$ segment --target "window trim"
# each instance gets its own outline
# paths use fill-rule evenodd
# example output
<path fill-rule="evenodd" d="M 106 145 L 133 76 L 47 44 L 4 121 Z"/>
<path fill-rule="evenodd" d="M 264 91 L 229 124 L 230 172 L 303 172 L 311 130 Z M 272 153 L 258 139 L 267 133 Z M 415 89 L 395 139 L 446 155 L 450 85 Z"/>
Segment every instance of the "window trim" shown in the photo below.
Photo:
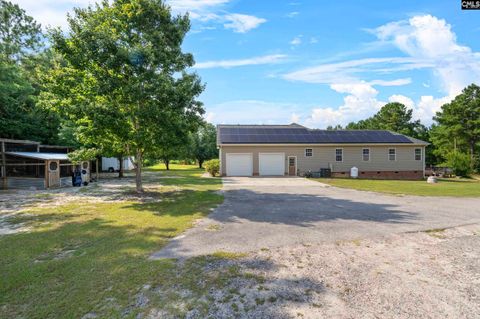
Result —
<path fill-rule="evenodd" d="M 371 156 L 371 152 L 370 148 L 362 148 L 362 161 L 366 162 L 370 162 Z M 368 160 L 365 160 L 364 157 L 365 154 L 364 153 L 363 154 L 364 150 L 368 150 Z"/>
<path fill-rule="evenodd" d="M 342 148 L 335 148 L 335 162 L 339 162 L 337 163 L 343 162 L 344 156 L 344 149 Z M 338 161 L 337 158 L 337 150 L 341 150 L 341 161 Z"/>
<path fill-rule="evenodd" d="M 313 149 L 314 148 L 305 148 L 304 151 L 304 157 L 312 157 L 314 156 Z M 307 155 L 307 150 L 311 150 L 311 155 Z"/>
<path fill-rule="evenodd" d="M 397 161 L 397 157 L 396 148 L 388 148 L 387 157 L 389 161 Z M 391 155 L 394 155 L 394 159 L 392 159 L 394 160 L 390 159 L 390 150 L 394 150 L 394 154 Z"/>
<path fill-rule="evenodd" d="M 422 161 L 423 159 L 423 153 L 422 148 L 414 148 L 414 160 L 417 161 Z M 417 150 L 420 150 L 420 157 L 418 160 L 416 157 L 417 154 L 416 153 Z"/>

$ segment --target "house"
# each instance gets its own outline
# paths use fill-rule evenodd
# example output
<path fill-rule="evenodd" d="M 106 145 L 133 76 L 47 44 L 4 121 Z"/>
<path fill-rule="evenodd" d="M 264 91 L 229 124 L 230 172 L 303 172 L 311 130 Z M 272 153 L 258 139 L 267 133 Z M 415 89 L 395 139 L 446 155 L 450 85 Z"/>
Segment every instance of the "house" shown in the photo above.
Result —
<path fill-rule="evenodd" d="M 425 149 L 428 143 L 420 140 L 390 131 L 374 130 L 326 130 L 310 129 L 294 123 L 289 125 L 217 125 L 217 141 L 220 157 L 220 172 L 222 176 L 281 176 L 288 175 L 292 176 L 301 175 L 309 171 L 316 172 L 323 168 L 330 169 L 333 177 L 349 177 L 352 166 L 358 168 L 358 178 L 396 179 L 420 179 L 424 177 Z"/>
<path fill-rule="evenodd" d="M 72 149 L 64 146 L 42 145 L 38 142 L 24 140 L 0 139 L 0 189 L 11 189 L 15 188 L 32 189 L 42 189 L 72 185 L 71 175 L 73 171 L 77 169 L 82 172 L 82 180 L 89 180 L 91 163 L 87 161 L 77 164 L 72 163 L 69 159 L 67 153 Z"/>

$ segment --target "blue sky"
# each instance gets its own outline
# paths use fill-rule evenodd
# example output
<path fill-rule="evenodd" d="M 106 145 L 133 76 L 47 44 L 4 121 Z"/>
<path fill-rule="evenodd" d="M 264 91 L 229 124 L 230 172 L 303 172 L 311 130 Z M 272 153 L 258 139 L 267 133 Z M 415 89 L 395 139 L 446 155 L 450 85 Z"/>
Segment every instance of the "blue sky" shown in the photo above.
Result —
<path fill-rule="evenodd" d="M 450 101 L 465 86 L 473 82 L 480 83 L 480 11 L 461 11 L 459 1 L 317 1 L 293 0 L 289 1 L 169 0 L 172 9 L 178 13 L 190 12 L 192 28 L 184 43 L 184 50 L 193 53 L 197 63 L 195 69 L 206 83 L 206 89 L 201 98 L 207 111 L 206 118 L 213 123 L 289 123 L 293 121 L 312 127 L 323 128 L 328 125 L 343 124 L 368 117 L 389 101 L 400 101 L 414 110 L 414 116 L 427 124 L 431 124 L 431 118 L 443 103 Z M 89 1 L 16 0 L 19 4 L 44 25 L 65 25 L 64 14 L 74 6 L 85 6 Z"/>

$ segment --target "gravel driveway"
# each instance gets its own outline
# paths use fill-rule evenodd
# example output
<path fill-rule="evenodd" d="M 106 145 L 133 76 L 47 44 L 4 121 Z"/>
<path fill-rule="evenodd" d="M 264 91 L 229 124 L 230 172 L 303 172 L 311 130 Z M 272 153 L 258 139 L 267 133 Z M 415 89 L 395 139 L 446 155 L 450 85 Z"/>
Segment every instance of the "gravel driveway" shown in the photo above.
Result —
<path fill-rule="evenodd" d="M 374 238 L 392 234 L 480 223 L 480 198 L 455 198 L 399 196 L 337 188 L 302 178 L 252 178 L 237 177 L 224 179 L 224 189 L 225 201 L 215 211 L 181 236 L 174 239 L 162 250 L 154 254 L 151 258 L 181 258 L 212 253 L 217 251 L 246 252 L 300 244 L 312 245 L 334 243 L 341 241 Z"/>

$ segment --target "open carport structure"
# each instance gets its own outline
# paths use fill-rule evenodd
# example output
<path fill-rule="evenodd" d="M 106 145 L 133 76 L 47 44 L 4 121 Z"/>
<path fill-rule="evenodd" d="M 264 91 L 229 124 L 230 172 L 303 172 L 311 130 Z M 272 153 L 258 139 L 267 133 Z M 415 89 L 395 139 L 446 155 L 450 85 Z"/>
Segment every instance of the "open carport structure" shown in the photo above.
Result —
<path fill-rule="evenodd" d="M 80 169 L 85 170 L 88 179 L 90 162 L 82 162 L 79 167 L 70 161 L 67 154 L 70 149 L 67 147 L 60 146 L 42 145 L 38 142 L 22 140 L 0 139 L 1 149 L 0 176 L 2 181 L 1 188 L 6 189 L 41 189 L 71 185 L 71 180 L 72 172 L 76 169 Z"/>

